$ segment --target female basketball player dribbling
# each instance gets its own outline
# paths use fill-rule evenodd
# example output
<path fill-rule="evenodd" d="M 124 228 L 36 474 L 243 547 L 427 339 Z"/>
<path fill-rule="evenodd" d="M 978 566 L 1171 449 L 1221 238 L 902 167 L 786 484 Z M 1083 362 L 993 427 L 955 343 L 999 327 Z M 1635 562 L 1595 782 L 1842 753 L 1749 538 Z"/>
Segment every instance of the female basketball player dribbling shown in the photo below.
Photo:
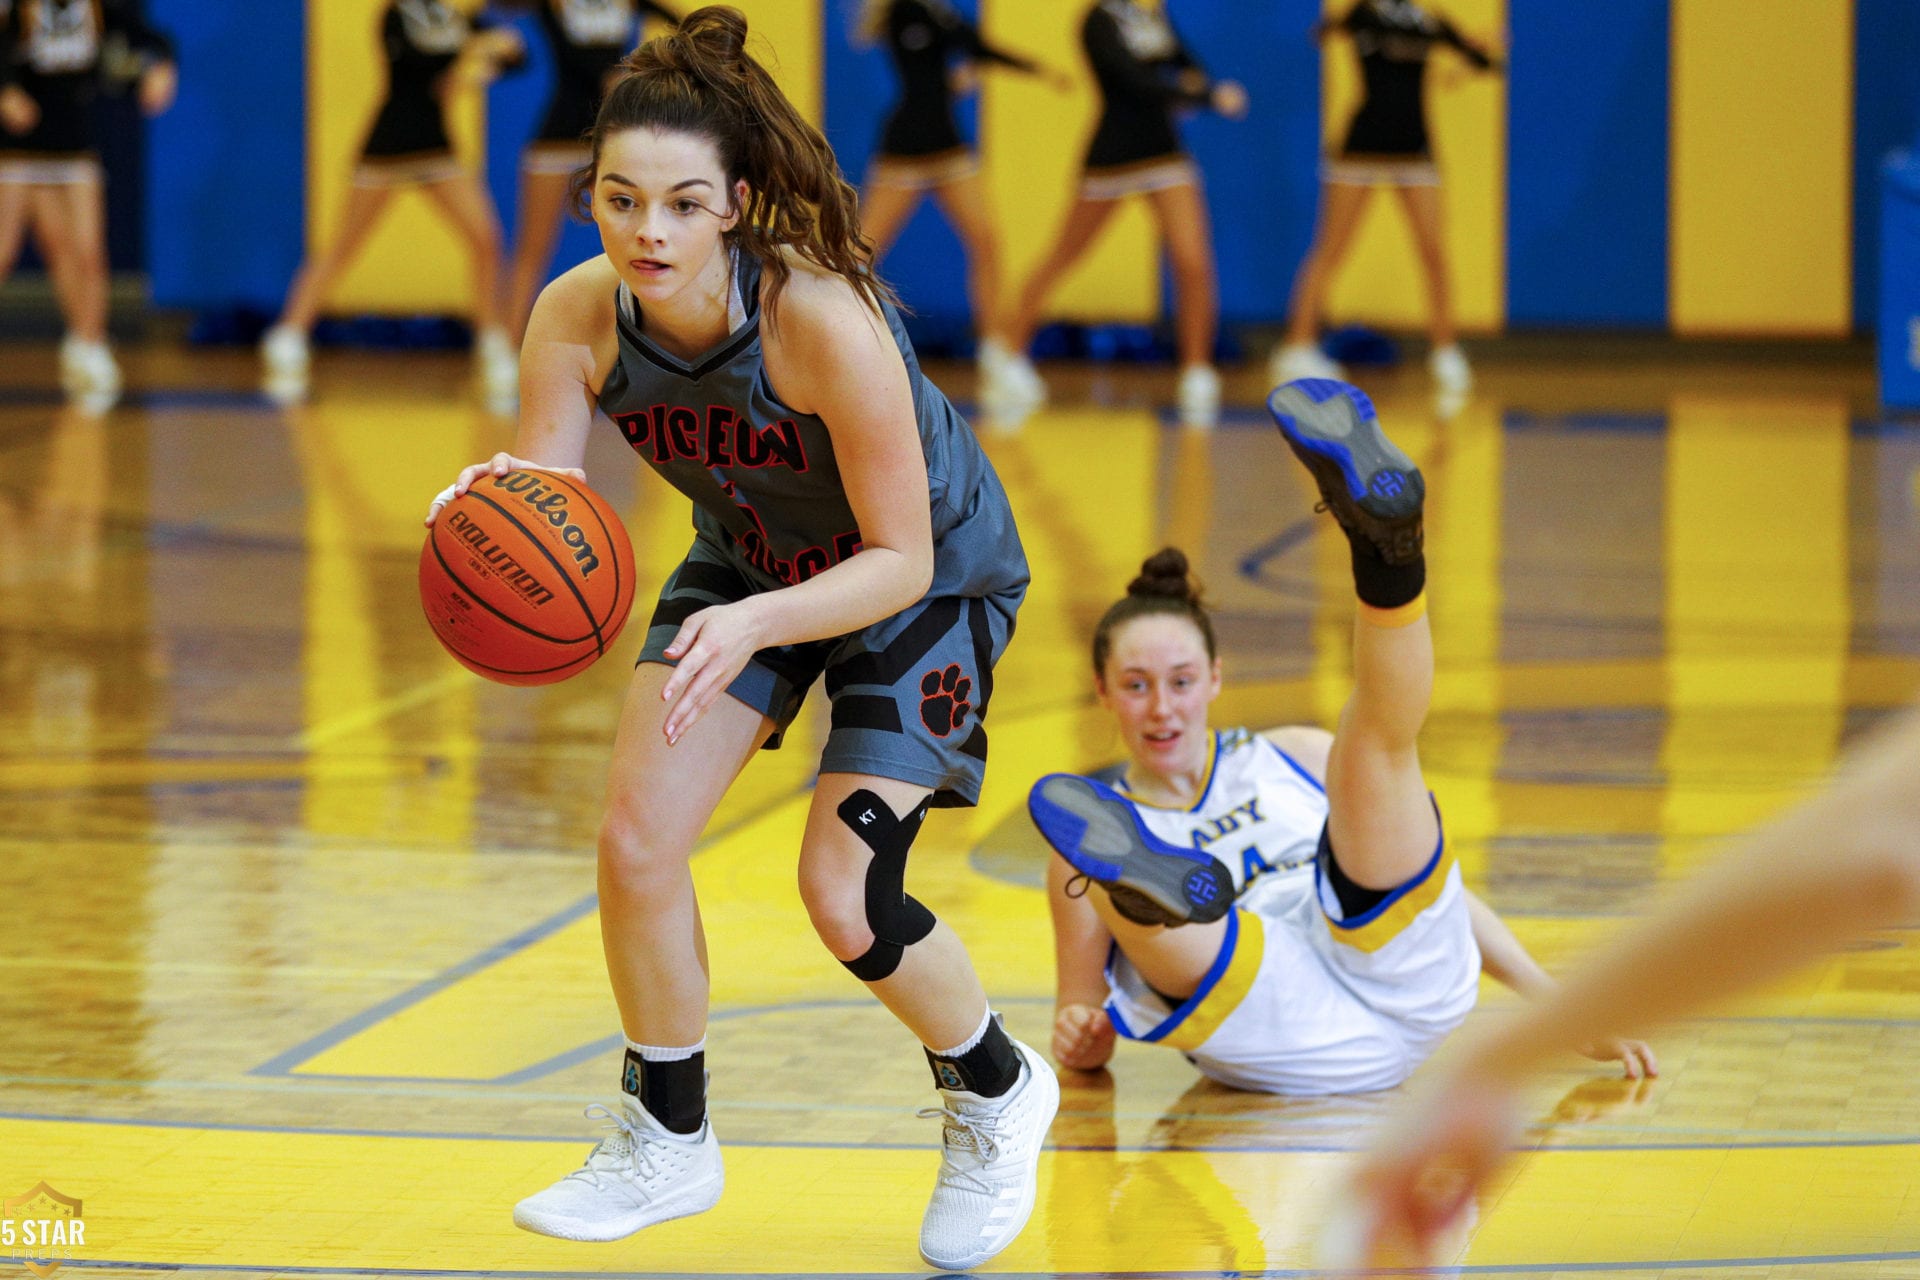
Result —
<path fill-rule="evenodd" d="M 541 294 L 523 347 L 524 408 L 514 452 L 465 469 L 443 499 L 485 476 L 528 465 L 578 472 L 588 434 L 601 413 L 694 505 L 694 545 L 661 592 L 616 737 L 598 859 L 603 941 L 628 1045 L 613 1132 L 576 1172 L 515 1208 L 521 1227 L 574 1239 L 609 1239 L 713 1205 L 722 1185 L 720 1154 L 706 1117 L 704 1045 L 709 992 L 704 940 L 687 859 L 710 814 L 754 751 L 777 743 L 813 679 L 823 674 L 834 715 L 799 856 L 800 892 L 821 940 L 923 1042 L 943 1097 L 945 1155 L 920 1236 L 921 1255 L 938 1267 L 973 1267 L 1006 1247 L 1031 1213 L 1038 1152 L 1059 1097 L 1049 1067 L 999 1026 L 958 937 L 902 889 L 907 851 L 929 806 L 974 804 L 984 768 L 992 664 L 1006 645 L 1029 574 L 1004 493 L 969 429 L 919 368 L 858 233 L 854 197 L 826 146 L 744 48 L 746 20 L 718 5 L 691 13 L 678 32 L 643 44 L 600 108 L 585 191 L 607 255 L 569 271 Z"/>

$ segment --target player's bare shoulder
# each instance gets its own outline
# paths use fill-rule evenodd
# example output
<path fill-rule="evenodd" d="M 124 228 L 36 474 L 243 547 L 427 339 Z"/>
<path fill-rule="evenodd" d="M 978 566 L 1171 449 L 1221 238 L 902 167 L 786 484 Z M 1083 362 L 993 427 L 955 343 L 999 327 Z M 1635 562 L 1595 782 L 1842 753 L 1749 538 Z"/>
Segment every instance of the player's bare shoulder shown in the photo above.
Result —
<path fill-rule="evenodd" d="M 784 394 L 789 387 L 801 399 L 810 399 L 814 380 L 835 369 L 848 376 L 856 375 L 869 361 L 899 360 L 885 318 L 846 278 L 789 250 L 785 255 L 791 273 L 762 329 L 763 347 L 771 376 L 793 408 L 806 408 Z M 764 314 L 770 285 L 763 273 L 762 300 Z"/>
<path fill-rule="evenodd" d="M 610 332 L 614 323 L 619 277 L 612 263 L 603 256 L 596 256 L 567 271 L 547 285 L 539 295 L 530 324 L 530 335 L 534 327 L 545 328 L 550 339 L 579 341 L 599 332 Z"/>
<path fill-rule="evenodd" d="M 603 257 L 596 257 L 574 267 L 547 285 L 536 302 L 523 343 L 523 376 L 538 377 L 540 369 L 549 365 L 573 375 L 597 391 L 618 358 L 617 301 L 619 278 L 612 264 Z"/>
<path fill-rule="evenodd" d="M 844 276 L 813 262 L 790 248 L 783 252 L 789 275 L 775 305 L 774 328 L 781 329 L 794 322 L 809 333 L 817 333 L 822 327 L 833 328 L 855 325 L 885 329 L 885 321 L 878 309 L 867 301 Z M 767 274 L 762 275 L 763 304 L 770 284 Z"/>

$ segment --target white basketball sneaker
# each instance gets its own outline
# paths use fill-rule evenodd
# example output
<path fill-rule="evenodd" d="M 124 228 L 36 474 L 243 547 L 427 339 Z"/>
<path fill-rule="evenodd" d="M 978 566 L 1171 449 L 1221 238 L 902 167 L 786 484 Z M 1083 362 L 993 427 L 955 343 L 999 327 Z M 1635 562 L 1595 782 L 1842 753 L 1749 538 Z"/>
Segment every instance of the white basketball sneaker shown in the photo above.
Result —
<path fill-rule="evenodd" d="M 581 1168 L 514 1206 L 513 1221 L 521 1228 L 547 1236 L 580 1241 L 614 1241 L 659 1222 L 703 1212 L 717 1203 L 725 1183 L 720 1151 L 709 1121 L 694 1135 L 679 1135 L 666 1129 L 634 1099 L 624 1097 L 618 1113 L 598 1104 L 587 1107 L 586 1116 L 610 1121 L 613 1132 L 599 1143 Z"/>
<path fill-rule="evenodd" d="M 1221 380 L 1216 368 L 1206 364 L 1185 365 L 1181 370 L 1177 386 L 1177 401 L 1181 426 L 1194 429 L 1210 429 L 1218 424 L 1221 395 Z"/>
<path fill-rule="evenodd" d="M 967 1270 L 988 1261 L 1009 1245 L 1028 1221 L 1036 1199 L 1038 1159 L 1059 1102 L 1059 1086 L 1051 1069 L 1031 1048 L 1015 1040 L 1014 1045 L 1024 1063 L 1021 1081 L 1005 1095 L 990 1099 L 962 1090 L 940 1090 L 946 1105 L 921 1111 L 921 1117 L 942 1117 L 944 1151 L 936 1185 L 924 1218 L 919 1253 L 928 1264 L 947 1270 Z"/>
<path fill-rule="evenodd" d="M 981 342 L 978 361 L 981 408 L 987 417 L 1003 424 L 1018 422 L 1045 403 L 1048 397 L 1046 384 L 1032 362 L 1024 353 L 1016 351 L 993 339 Z"/>
<path fill-rule="evenodd" d="M 1339 364 L 1327 356 L 1318 345 L 1311 343 L 1282 344 L 1274 350 L 1269 360 L 1268 373 L 1269 382 L 1275 386 L 1302 379 L 1322 379 L 1345 380 L 1347 375 Z"/>
<path fill-rule="evenodd" d="M 118 397 L 122 387 L 121 371 L 106 341 L 86 341 L 68 334 L 59 347 L 59 368 L 63 390 L 76 400 L 110 403 Z"/>
<path fill-rule="evenodd" d="M 270 397 L 281 402 L 295 401 L 305 397 L 309 384 L 311 359 L 307 335 L 297 328 L 285 325 L 275 325 L 264 334 L 260 346 L 264 370 L 263 384 Z"/>
<path fill-rule="evenodd" d="M 1458 344 L 1451 343 L 1432 349 L 1429 358 L 1429 369 L 1438 390 L 1448 393 L 1459 394 L 1470 390 L 1473 381 L 1471 367 Z"/>
<path fill-rule="evenodd" d="M 476 336 L 474 351 L 484 395 L 490 412 L 509 416 L 518 409 L 519 355 L 506 331 L 496 326 L 479 330 Z"/>

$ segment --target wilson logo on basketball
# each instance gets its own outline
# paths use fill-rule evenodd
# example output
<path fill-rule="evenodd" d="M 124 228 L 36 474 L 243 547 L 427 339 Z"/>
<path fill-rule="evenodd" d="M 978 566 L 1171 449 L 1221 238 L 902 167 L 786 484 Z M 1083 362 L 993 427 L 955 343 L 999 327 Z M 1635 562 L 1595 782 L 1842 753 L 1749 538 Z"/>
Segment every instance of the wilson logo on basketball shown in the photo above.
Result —
<path fill-rule="evenodd" d="M 561 532 L 562 543 L 574 550 L 574 561 L 579 565 L 581 578 L 589 577 L 601 562 L 584 529 L 571 522 L 567 509 L 568 495 L 547 485 L 537 476 L 525 471 L 515 471 L 493 479 L 493 487 L 515 494 L 519 499 Z"/>
<path fill-rule="evenodd" d="M 553 592 L 503 548 L 496 544 L 491 536 L 463 512 L 456 509 L 447 515 L 448 526 L 458 539 L 468 545 L 480 561 L 488 565 L 504 584 L 535 606 L 547 604 L 554 598 Z"/>

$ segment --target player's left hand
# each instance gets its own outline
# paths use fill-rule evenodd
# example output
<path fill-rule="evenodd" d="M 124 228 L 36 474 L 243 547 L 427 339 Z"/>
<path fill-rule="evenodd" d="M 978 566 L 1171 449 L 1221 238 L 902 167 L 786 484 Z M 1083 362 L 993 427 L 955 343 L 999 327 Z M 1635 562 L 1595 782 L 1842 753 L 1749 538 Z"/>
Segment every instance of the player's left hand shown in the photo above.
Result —
<path fill-rule="evenodd" d="M 1599 1062 L 1622 1062 L 1624 1078 L 1632 1080 L 1656 1077 L 1658 1073 L 1658 1064 L 1650 1045 L 1643 1041 L 1620 1038 L 1606 1038 L 1585 1046 L 1580 1051 L 1584 1056 Z"/>
<path fill-rule="evenodd" d="M 1055 1060 L 1063 1068 L 1089 1071 L 1098 1070 L 1110 1060 L 1115 1047 L 1116 1033 L 1111 1021 L 1101 1007 L 1082 1004 L 1067 1004 L 1057 1010 L 1052 1039 L 1052 1049 Z"/>
<path fill-rule="evenodd" d="M 143 114 L 149 117 L 156 117 L 170 109 L 176 99 L 178 84 L 178 73 L 176 65 L 168 60 L 152 64 L 141 76 L 137 90 L 138 105 Z"/>
<path fill-rule="evenodd" d="M 675 744 L 737 677 L 757 650 L 765 646 L 756 602 L 750 599 L 704 609 L 688 617 L 665 652 L 678 663 L 661 690 L 667 709 L 663 729 L 669 745 Z"/>

